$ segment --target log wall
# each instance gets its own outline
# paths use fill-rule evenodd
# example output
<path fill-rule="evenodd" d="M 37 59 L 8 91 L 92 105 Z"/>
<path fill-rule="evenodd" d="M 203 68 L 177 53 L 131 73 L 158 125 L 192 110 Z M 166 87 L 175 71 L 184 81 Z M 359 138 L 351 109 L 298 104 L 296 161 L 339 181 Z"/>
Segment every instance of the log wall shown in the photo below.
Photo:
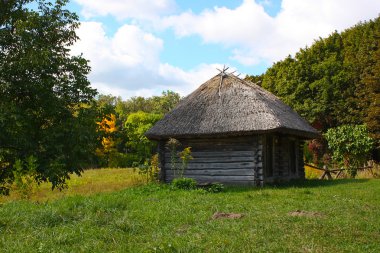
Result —
<path fill-rule="evenodd" d="M 187 168 L 184 172 L 185 177 L 193 178 L 199 183 L 212 183 L 217 182 L 225 184 L 235 184 L 254 185 L 261 184 L 263 179 L 262 158 L 262 138 L 259 136 L 250 136 L 246 137 L 237 137 L 213 139 L 203 139 L 179 140 L 182 145 L 181 150 L 185 147 L 191 147 L 193 159 L 189 161 Z M 164 171 L 163 175 L 166 182 L 170 182 L 178 175 L 178 171 L 173 169 L 173 165 L 171 159 L 170 151 L 166 149 L 165 154 Z M 179 161 L 173 164 L 176 168 L 180 168 L 182 164 Z"/>
<path fill-rule="evenodd" d="M 255 185 L 262 186 L 264 183 L 305 177 L 303 158 L 303 141 L 289 136 L 272 135 L 273 146 L 272 153 L 273 176 L 267 177 L 265 170 L 265 147 L 267 140 L 267 135 L 256 135 L 254 136 L 236 137 L 212 139 L 185 139 L 179 140 L 182 145 L 177 149 L 180 151 L 187 147 L 191 147 L 193 160 L 190 160 L 184 173 L 185 177 L 193 178 L 199 183 L 213 183 L 217 182 L 225 184 L 248 185 Z M 161 175 L 161 180 L 165 182 L 171 182 L 174 178 L 179 176 L 179 171 L 182 166 L 180 158 L 172 165 L 170 152 L 165 146 L 165 142 L 159 142 L 159 148 Z M 291 156 L 295 156 L 292 162 Z"/>

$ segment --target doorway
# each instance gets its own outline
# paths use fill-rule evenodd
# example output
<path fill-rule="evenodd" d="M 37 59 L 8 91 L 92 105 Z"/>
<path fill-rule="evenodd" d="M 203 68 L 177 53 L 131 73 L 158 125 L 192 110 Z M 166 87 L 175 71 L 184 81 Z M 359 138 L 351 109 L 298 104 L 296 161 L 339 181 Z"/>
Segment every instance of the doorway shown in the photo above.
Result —
<path fill-rule="evenodd" d="M 274 169 L 273 170 L 274 161 L 274 157 L 273 153 L 274 149 L 273 143 L 274 145 L 274 139 L 272 135 L 268 135 L 266 136 L 265 147 L 265 176 L 266 178 L 271 177 L 273 177 L 273 173 Z"/>

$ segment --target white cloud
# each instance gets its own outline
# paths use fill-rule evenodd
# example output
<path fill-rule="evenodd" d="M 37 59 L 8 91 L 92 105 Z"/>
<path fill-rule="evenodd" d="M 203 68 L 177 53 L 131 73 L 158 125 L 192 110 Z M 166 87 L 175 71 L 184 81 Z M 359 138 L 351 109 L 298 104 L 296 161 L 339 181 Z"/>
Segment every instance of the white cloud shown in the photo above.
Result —
<path fill-rule="evenodd" d="M 204 10 L 201 14 L 197 15 L 190 12 L 186 12 L 179 15 L 163 18 L 162 25 L 165 27 L 172 27 L 175 31 L 177 35 L 182 37 L 197 34 L 201 36 L 205 42 L 212 43 L 222 43 L 227 45 L 244 44 L 249 44 L 253 41 L 260 41 L 256 34 L 263 34 L 268 30 L 273 28 L 271 17 L 266 14 L 263 7 L 252 0 L 246 1 L 245 0 L 242 5 L 233 10 L 223 7 L 216 7 L 212 10 Z M 261 24 L 259 25 L 252 25 L 254 24 Z"/>
<path fill-rule="evenodd" d="M 82 53 L 86 59 L 90 60 L 90 65 L 92 69 L 89 79 L 94 87 L 104 94 L 111 94 L 124 97 L 139 96 L 148 96 L 160 94 L 164 90 L 172 90 L 178 92 L 182 95 L 186 95 L 195 88 L 216 73 L 215 65 L 200 65 L 194 69 L 187 72 L 179 68 L 170 65 L 166 63 L 160 63 L 159 54 L 163 47 L 163 41 L 151 34 L 143 31 L 138 27 L 133 25 L 124 25 L 118 29 L 114 36 L 110 37 L 106 36 L 104 28 L 100 22 L 83 22 L 77 32 L 80 39 L 72 48 L 72 54 L 76 55 Z"/>
<path fill-rule="evenodd" d="M 111 36 L 106 35 L 104 26 L 98 22 L 83 22 L 77 33 L 82 40 L 73 47 L 73 54 L 84 52 L 84 57 L 91 61 L 92 71 L 89 78 L 93 85 L 101 92 L 124 97 L 137 96 L 148 96 L 160 94 L 162 90 L 174 90 L 182 95 L 186 95 L 218 72 L 214 69 L 221 66 L 217 64 L 201 64 L 188 71 L 161 61 L 160 56 L 164 46 L 164 41 L 153 34 L 145 31 L 136 24 L 142 21 L 150 23 L 152 27 L 159 29 L 172 29 L 178 37 L 195 36 L 200 36 L 205 43 L 222 45 L 223 49 L 231 52 L 230 58 L 244 65 L 251 66 L 263 63 L 272 63 L 298 51 L 302 47 L 309 45 L 317 38 L 326 36 L 335 30 L 341 31 L 361 21 L 377 17 L 380 9 L 380 1 L 366 0 L 283 0 L 280 11 L 274 18 L 267 14 L 263 7 L 272 4 L 267 0 L 258 1 L 250 0 L 244 0 L 241 5 L 234 9 L 223 7 L 215 7 L 196 14 L 189 11 L 176 15 L 168 16 L 176 7 L 174 0 L 160 0 L 156 1 L 140 0 L 131 1 L 115 0 L 102 1 L 98 0 L 74 0 L 84 7 L 82 11 L 88 18 L 99 15 L 111 15 L 120 20 L 133 19 L 127 22 L 134 24 L 125 24 L 118 28 L 117 32 Z"/>
<path fill-rule="evenodd" d="M 176 9 L 176 5 L 174 0 L 156 0 L 152 1 L 148 0 L 106 0 L 108 1 L 100 0 L 74 0 L 83 7 L 81 14 L 87 18 L 90 18 L 98 15 L 103 16 L 111 15 L 115 17 L 120 20 L 125 19 L 131 18 L 138 19 L 154 19 L 158 17 L 172 12 Z"/>
<path fill-rule="evenodd" d="M 311 45 L 315 38 L 327 36 L 335 30 L 341 31 L 361 21 L 377 17 L 380 9 L 380 1 L 366 0 L 282 0 L 281 11 L 274 18 L 267 14 L 263 7 L 268 2 L 264 1 L 257 3 L 253 0 L 244 0 L 240 6 L 234 9 L 230 9 L 223 7 L 204 11 L 198 15 L 188 12 L 163 18 L 161 22 L 162 27 L 173 29 L 179 37 L 198 35 L 207 43 L 221 44 L 233 49 L 231 58 L 245 65 L 258 64 L 262 62 L 270 63 L 281 59 L 307 45 Z"/>
<path fill-rule="evenodd" d="M 173 66 L 169 64 L 165 63 L 166 64 L 160 64 L 159 69 L 159 74 L 164 78 L 171 84 L 169 88 L 183 95 L 186 95 L 193 91 L 206 81 L 215 75 L 219 73 L 217 68 L 221 69 L 222 66 L 219 64 L 200 64 L 195 68 L 189 71 L 185 71 L 180 68 Z M 174 84 L 182 84 L 178 86 Z"/>

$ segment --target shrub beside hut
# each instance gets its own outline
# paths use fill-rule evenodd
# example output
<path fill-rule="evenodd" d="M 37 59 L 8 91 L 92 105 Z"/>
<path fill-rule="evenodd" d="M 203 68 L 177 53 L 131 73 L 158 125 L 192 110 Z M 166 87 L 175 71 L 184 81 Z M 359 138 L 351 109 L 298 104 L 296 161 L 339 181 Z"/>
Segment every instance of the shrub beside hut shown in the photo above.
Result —
<path fill-rule="evenodd" d="M 319 133 L 294 111 L 277 97 L 255 84 L 223 71 L 209 80 L 181 101 L 177 107 L 167 114 L 150 129 L 145 133 L 149 139 L 158 141 L 159 152 L 161 159 L 161 179 L 167 183 L 174 179 L 169 150 L 165 149 L 165 144 L 169 138 L 177 138 L 185 147 L 191 147 L 193 159 L 188 163 L 184 176 L 193 178 L 199 183 L 208 183 L 217 182 L 227 184 L 262 185 L 268 182 L 298 178 L 304 178 L 303 153 L 303 144 L 305 140 L 317 137 Z"/>

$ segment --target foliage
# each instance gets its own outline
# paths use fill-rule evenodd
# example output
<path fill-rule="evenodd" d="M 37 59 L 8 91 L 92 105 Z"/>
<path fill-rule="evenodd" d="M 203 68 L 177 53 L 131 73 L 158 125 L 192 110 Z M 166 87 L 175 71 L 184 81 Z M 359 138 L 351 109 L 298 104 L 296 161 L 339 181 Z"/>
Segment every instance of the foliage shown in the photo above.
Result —
<path fill-rule="evenodd" d="M 118 152 L 114 152 L 110 154 L 109 153 L 108 166 L 110 168 L 129 168 L 136 167 L 139 165 L 140 165 L 141 158 L 138 154 L 132 153 L 128 153 L 126 154 Z"/>
<path fill-rule="evenodd" d="M 195 180 L 191 178 L 179 177 L 181 178 L 177 178 L 173 179 L 173 180 L 171 184 L 174 189 L 191 190 L 193 190 L 197 188 L 197 184 Z"/>
<path fill-rule="evenodd" d="M 115 134 L 118 130 L 116 124 L 116 118 L 115 114 L 111 114 L 105 115 L 100 122 L 97 122 L 98 126 L 99 139 L 101 144 L 96 150 L 96 154 L 100 161 L 100 165 L 105 166 L 110 166 L 111 161 L 110 160 L 113 155 L 114 158 L 117 152 L 116 146 L 117 144 L 115 139 Z"/>
<path fill-rule="evenodd" d="M 344 165 L 350 170 L 348 171 L 352 176 L 356 176 L 356 169 L 364 164 L 368 160 L 370 152 L 373 146 L 374 141 L 369 135 L 368 131 L 365 125 L 343 125 L 336 128 L 332 128 L 327 131 L 325 135 L 328 142 L 328 146 L 331 151 L 333 155 L 332 157 L 335 162 L 342 165 Z"/>
<path fill-rule="evenodd" d="M 258 85 L 261 86 L 263 80 L 264 74 L 260 74 L 262 75 L 250 75 L 252 76 L 247 75 L 245 78 L 245 80 L 249 81 Z"/>
<path fill-rule="evenodd" d="M 182 145 L 181 144 L 177 139 L 173 138 L 169 138 L 169 139 L 166 144 L 166 148 L 169 150 L 170 154 L 170 159 L 171 169 L 175 178 L 177 177 L 182 178 L 183 178 L 184 173 L 188 165 L 188 162 L 194 158 L 191 155 L 191 147 L 186 147 L 180 152 L 178 152 L 178 148 Z M 181 166 L 178 166 L 179 162 L 180 162 Z"/>
<path fill-rule="evenodd" d="M 182 164 L 181 169 L 179 171 L 179 177 L 183 177 L 184 172 L 186 169 L 188 165 L 188 162 L 194 158 L 191 155 L 191 147 L 185 147 L 179 154 L 180 160 L 181 158 Z"/>
<path fill-rule="evenodd" d="M 173 172 L 174 173 L 174 177 L 176 177 L 179 169 L 177 166 L 178 160 L 177 154 L 177 150 L 178 148 L 181 144 L 177 139 L 173 138 L 169 138 L 169 139 L 166 144 L 166 148 L 170 151 L 170 159 L 171 169 Z"/>
<path fill-rule="evenodd" d="M 161 96 L 154 96 L 146 98 L 142 97 L 134 97 L 124 100 L 120 97 L 116 97 L 111 95 L 99 95 L 96 100 L 97 107 L 99 116 L 98 123 L 101 130 L 98 133 L 97 166 L 119 167 L 139 166 L 144 164 L 151 156 L 156 147 L 156 143 L 149 141 L 144 135 L 145 131 L 149 129 L 157 120 L 161 119 L 162 115 L 174 108 L 180 100 L 179 94 L 172 91 L 164 91 Z M 111 133 L 104 131 L 104 126 L 111 122 L 116 130 Z M 111 151 L 106 150 L 108 143 Z"/>
<path fill-rule="evenodd" d="M 37 1 L 25 0 L 16 1 L 0 1 L 0 156 L 2 161 L 0 171 L 0 190 L 5 190 L 4 182 L 14 180 L 13 171 L 17 160 L 26 161 L 28 157 L 35 156 L 38 165 L 34 177 L 38 182 L 45 181 L 51 182 L 53 187 L 62 188 L 71 173 L 79 173 L 92 162 L 93 155 L 96 145 L 96 126 L 95 121 L 96 113 L 91 102 L 96 92 L 91 88 L 87 76 L 90 70 L 87 60 L 79 56 L 70 56 L 70 48 L 78 38 L 75 32 L 79 25 L 78 16 L 65 9 L 66 0 L 53 2 L 42 0 Z M 36 8 L 31 9 L 32 4 Z"/>
<path fill-rule="evenodd" d="M 36 180 L 35 182 L 36 174 L 36 170 L 38 166 L 36 157 L 30 156 L 24 162 L 19 159 L 17 159 L 13 167 L 13 172 L 14 180 L 12 190 L 16 192 L 22 199 L 29 199 L 33 193 L 33 191 L 36 186 Z"/>
<path fill-rule="evenodd" d="M 311 140 L 305 144 L 307 144 L 307 149 L 306 156 L 309 154 L 313 155 L 312 156 L 311 162 L 317 165 L 322 166 L 323 164 L 323 157 L 326 152 L 326 140 L 321 137 L 321 138 Z"/>
<path fill-rule="evenodd" d="M 262 80 L 262 86 L 279 97 L 309 121 L 315 127 L 323 132 L 330 128 L 345 124 L 361 124 L 366 123 L 371 134 L 377 141 L 379 140 L 380 112 L 379 98 L 380 94 L 379 86 L 380 78 L 380 47 L 379 43 L 380 17 L 357 25 L 340 33 L 335 32 L 326 38 L 319 38 L 309 47 L 304 48 L 297 52 L 294 57 L 290 56 L 276 63 L 266 71 L 263 77 L 253 76 L 246 79 Z"/>
<path fill-rule="evenodd" d="M 217 193 L 225 191 L 225 188 L 223 184 L 219 183 L 213 183 L 205 189 L 207 190 L 207 191 L 211 193 Z"/>
<path fill-rule="evenodd" d="M 126 143 L 127 153 L 135 153 L 139 155 L 142 162 L 150 158 L 155 147 L 155 143 L 152 142 L 145 137 L 145 132 L 151 128 L 156 122 L 162 118 L 162 114 L 147 113 L 140 111 L 135 113 L 131 113 L 128 117 L 125 123 L 125 128 L 127 139 L 128 139 Z"/>
<path fill-rule="evenodd" d="M 144 165 L 139 166 L 139 174 L 144 175 L 147 183 L 150 182 L 156 182 L 158 181 L 159 171 L 160 171 L 159 166 L 159 158 L 158 154 L 154 154 L 156 155 L 153 155 L 149 162 L 147 160 L 144 164 Z"/>
<path fill-rule="evenodd" d="M 148 113 L 159 114 L 165 114 L 172 110 L 176 106 L 180 100 L 180 95 L 170 90 L 162 92 L 162 96 L 153 96 L 148 98 L 140 97 L 133 97 L 123 101 L 119 99 L 117 101 L 115 107 L 116 112 L 120 115 L 121 119 L 125 119 L 132 113 L 140 111 Z"/>

